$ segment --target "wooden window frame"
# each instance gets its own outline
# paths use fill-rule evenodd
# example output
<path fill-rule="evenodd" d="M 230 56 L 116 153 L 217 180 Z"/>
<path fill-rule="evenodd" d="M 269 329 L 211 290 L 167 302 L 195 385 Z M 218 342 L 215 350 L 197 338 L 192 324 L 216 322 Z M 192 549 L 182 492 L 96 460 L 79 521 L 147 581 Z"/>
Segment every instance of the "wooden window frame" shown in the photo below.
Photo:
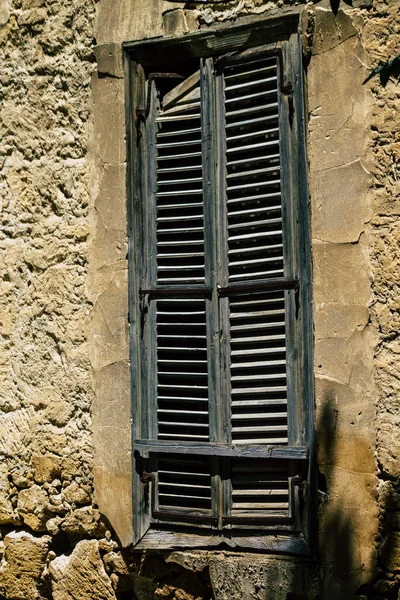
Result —
<path fill-rule="evenodd" d="M 316 514 L 314 468 L 312 345 L 311 268 L 307 174 L 305 141 L 304 90 L 301 50 L 299 12 L 291 12 L 277 19 L 264 20 L 256 18 L 238 26 L 223 26 L 215 30 L 197 33 L 181 38 L 151 40 L 124 44 L 126 92 L 128 230 L 129 248 L 129 280 L 133 425 L 133 506 L 135 541 L 137 549 L 152 548 L 227 547 L 307 556 L 313 549 L 315 528 L 313 524 Z M 263 287 L 294 290 L 298 337 L 302 343 L 290 348 L 291 358 L 296 355 L 297 371 L 294 375 L 297 400 L 291 404 L 292 413 L 287 416 L 292 423 L 290 445 L 263 446 L 259 445 L 243 447 L 225 443 L 211 443 L 182 442 L 178 446 L 169 442 L 143 440 L 143 424 L 146 419 L 144 407 L 147 401 L 142 398 L 143 361 L 137 339 L 143 312 L 143 289 L 140 295 L 138 276 L 139 269 L 137 247 L 142 230 L 137 225 L 137 216 L 140 212 L 142 183 L 137 175 L 143 168 L 143 153 L 137 151 L 140 140 L 140 109 L 145 110 L 144 83 L 144 71 L 137 71 L 137 64 L 151 73 L 153 65 L 165 66 L 164 71 L 173 70 L 180 57 L 209 58 L 261 46 L 278 55 L 285 66 L 280 75 L 282 112 L 287 116 L 280 125 L 283 144 L 281 159 L 284 171 L 283 177 L 286 218 L 286 247 L 291 246 L 294 259 L 293 270 L 297 278 L 289 277 L 286 282 L 269 280 Z M 303 501 L 302 514 L 295 516 L 299 525 L 295 534 L 278 527 L 273 531 L 243 531 L 231 536 L 217 534 L 211 535 L 177 527 L 166 529 L 149 529 L 149 505 L 152 485 L 151 478 L 145 467 L 154 453 L 161 454 L 170 452 L 225 457 L 241 457 L 264 458 L 300 462 L 306 474 L 303 482 L 293 481 L 292 494 L 298 494 L 301 486 Z M 146 290 L 147 294 L 162 297 L 164 290 Z M 222 289 L 221 294 L 230 292 Z M 199 292 L 193 289 L 194 296 Z"/>

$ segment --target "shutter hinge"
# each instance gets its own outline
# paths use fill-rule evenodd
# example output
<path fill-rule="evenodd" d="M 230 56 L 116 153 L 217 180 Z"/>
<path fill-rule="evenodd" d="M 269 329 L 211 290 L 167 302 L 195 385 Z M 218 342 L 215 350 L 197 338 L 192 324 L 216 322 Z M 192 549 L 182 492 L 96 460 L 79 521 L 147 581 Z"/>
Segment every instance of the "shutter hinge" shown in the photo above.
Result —
<path fill-rule="evenodd" d="M 140 477 L 140 480 L 144 485 L 148 485 L 149 483 L 154 481 L 154 475 L 153 473 L 149 473 L 145 471 L 143 471 Z"/>
<path fill-rule="evenodd" d="M 289 118 L 290 126 L 292 127 L 294 116 L 295 109 L 294 108 L 294 90 L 291 82 L 287 82 L 286 84 L 282 85 L 281 90 L 284 95 L 287 96 L 288 100 Z"/>
<path fill-rule="evenodd" d="M 295 318 L 298 319 L 300 308 L 300 289 L 298 285 L 295 290 Z"/>
<path fill-rule="evenodd" d="M 143 338 L 144 329 L 145 329 L 146 318 L 148 311 L 148 307 L 147 296 L 143 295 L 140 298 L 140 311 L 141 329 L 141 333 Z"/>

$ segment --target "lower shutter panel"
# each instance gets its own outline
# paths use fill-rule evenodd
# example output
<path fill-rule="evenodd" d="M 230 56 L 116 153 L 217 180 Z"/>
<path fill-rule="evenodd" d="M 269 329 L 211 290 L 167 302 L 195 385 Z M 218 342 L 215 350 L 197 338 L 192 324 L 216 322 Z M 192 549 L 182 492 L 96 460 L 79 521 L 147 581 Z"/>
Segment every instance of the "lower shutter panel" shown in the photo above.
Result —
<path fill-rule="evenodd" d="M 290 518 L 290 504 L 289 481 L 287 466 L 276 461 L 254 460 L 247 460 L 239 459 L 231 461 L 231 481 L 232 489 L 231 520 L 235 521 L 257 519 L 272 519 L 277 521 Z"/>
<path fill-rule="evenodd" d="M 165 458 L 158 457 L 157 501 L 154 516 L 161 519 L 172 521 L 179 519 L 179 512 L 184 520 L 191 516 L 197 518 L 211 517 L 211 479 L 209 461 L 206 457 L 171 455 Z"/>
<path fill-rule="evenodd" d="M 230 299 L 230 303 L 231 413 L 231 423 L 232 439 L 233 443 L 250 444 L 286 444 L 288 440 L 287 415 L 285 308 L 284 291 L 268 292 L 236 295 Z"/>

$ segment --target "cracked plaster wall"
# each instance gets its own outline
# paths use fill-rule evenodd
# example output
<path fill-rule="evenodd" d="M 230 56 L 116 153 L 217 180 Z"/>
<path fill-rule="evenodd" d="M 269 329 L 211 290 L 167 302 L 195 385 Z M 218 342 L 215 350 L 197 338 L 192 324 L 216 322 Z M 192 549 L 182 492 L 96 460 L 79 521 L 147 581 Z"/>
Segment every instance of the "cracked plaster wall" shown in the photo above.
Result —
<path fill-rule="evenodd" d="M 400 501 L 398 421 L 398 343 L 399 91 L 391 81 L 385 89 L 375 80 L 362 87 L 369 66 L 399 53 L 399 1 L 357 1 L 334 18 L 327 3 L 310 4 L 303 20 L 303 36 L 308 72 L 309 148 L 314 277 L 315 354 L 318 459 L 320 471 L 320 510 L 321 592 L 317 592 L 315 566 L 257 556 L 199 552 L 144 557 L 123 549 L 131 540 L 131 474 L 127 296 L 124 91 L 120 42 L 164 35 L 179 35 L 223 21 L 289 10 L 292 2 L 240 0 L 212 8 L 191 4 L 144 0 L 0 0 L 1 95 L 0 252 L 0 339 L 0 597 L 9 600 L 163 598 L 174 600 L 264 598 L 269 600 L 353 598 L 398 599 L 400 562 Z"/>

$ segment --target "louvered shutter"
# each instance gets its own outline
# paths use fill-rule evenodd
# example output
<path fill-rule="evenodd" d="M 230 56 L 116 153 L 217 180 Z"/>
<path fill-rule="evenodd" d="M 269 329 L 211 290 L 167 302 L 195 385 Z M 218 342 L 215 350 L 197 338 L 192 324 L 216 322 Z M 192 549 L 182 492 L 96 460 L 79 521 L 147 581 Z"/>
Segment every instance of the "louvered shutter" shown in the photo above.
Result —
<path fill-rule="evenodd" d="M 200 68 L 161 96 L 155 81 L 151 89 L 150 114 L 146 129 L 147 141 L 147 165 L 149 177 L 144 236 L 146 278 L 142 282 L 142 293 L 145 309 L 146 366 L 143 395 L 148 394 L 147 405 L 148 438 L 160 444 L 167 444 L 178 449 L 185 443 L 206 443 L 210 441 L 210 325 L 212 321 L 208 287 L 210 266 L 206 259 L 204 180 L 204 145 L 202 63 Z M 149 461 L 149 469 L 152 473 L 151 513 L 153 521 L 162 523 L 207 522 L 213 521 L 212 474 L 212 459 L 194 454 L 183 456 L 172 451 L 167 454 L 153 453 Z"/>
<path fill-rule="evenodd" d="M 291 268 L 286 264 L 282 196 L 280 104 L 278 56 L 251 50 L 227 60 L 220 70 L 222 98 L 221 118 L 223 122 L 224 146 L 225 209 L 223 223 L 227 256 L 224 275 L 226 320 L 227 358 L 229 376 L 230 420 L 231 442 L 236 445 L 287 445 L 289 441 L 288 430 L 288 373 L 287 346 L 290 303 L 285 286 Z M 225 523 L 286 522 L 291 518 L 292 505 L 289 463 L 282 461 L 234 459 L 230 461 L 230 513 L 225 519 Z"/>
<path fill-rule="evenodd" d="M 140 290 L 141 304 L 140 318 L 141 378 L 140 433 L 136 436 L 135 448 L 141 456 L 139 470 L 147 490 L 142 503 L 154 526 L 207 528 L 231 537 L 243 530 L 296 530 L 296 476 L 308 450 L 295 446 L 298 440 L 294 425 L 296 409 L 293 341 L 295 334 L 297 281 L 294 274 L 289 200 L 282 159 L 287 153 L 284 120 L 288 121 L 288 108 L 283 99 L 282 58 L 278 51 L 267 52 L 257 49 L 224 58 L 200 60 L 199 69 L 168 89 L 154 81 L 148 87 L 150 112 L 146 123 L 143 155 L 146 174 L 139 235 L 142 241 Z"/>

